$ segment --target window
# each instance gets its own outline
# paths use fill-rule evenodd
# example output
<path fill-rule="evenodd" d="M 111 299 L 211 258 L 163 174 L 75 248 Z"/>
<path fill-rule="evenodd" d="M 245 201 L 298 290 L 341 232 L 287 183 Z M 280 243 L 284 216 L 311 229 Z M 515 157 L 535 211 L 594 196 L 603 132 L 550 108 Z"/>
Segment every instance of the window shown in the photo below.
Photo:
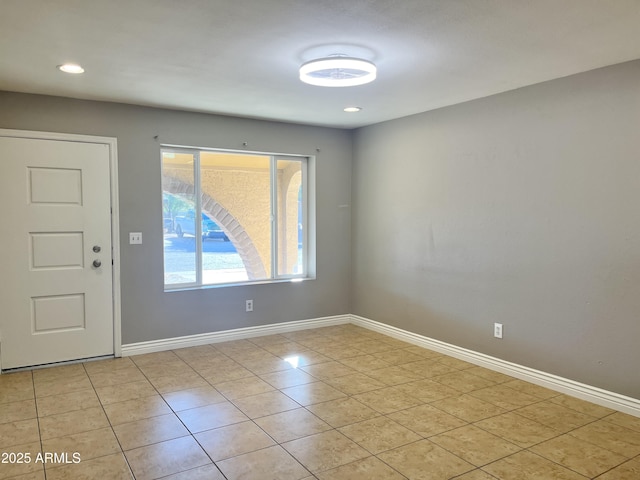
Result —
<path fill-rule="evenodd" d="M 212 285 L 299 279 L 308 277 L 308 173 L 310 160 L 306 157 L 200 149 L 162 147 L 162 165 L 164 248 L 164 281 L 166 289 L 184 288 Z"/>

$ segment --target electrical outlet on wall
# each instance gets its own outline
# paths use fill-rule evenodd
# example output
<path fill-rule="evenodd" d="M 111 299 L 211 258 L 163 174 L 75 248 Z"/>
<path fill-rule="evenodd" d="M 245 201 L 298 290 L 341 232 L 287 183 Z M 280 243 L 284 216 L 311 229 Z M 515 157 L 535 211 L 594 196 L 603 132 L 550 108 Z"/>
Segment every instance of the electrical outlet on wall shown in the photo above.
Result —
<path fill-rule="evenodd" d="M 494 323 L 494 337 L 497 338 L 503 338 L 503 324 L 499 323 Z"/>
<path fill-rule="evenodd" d="M 246 300 L 246 312 L 252 312 L 253 310 L 253 300 Z"/>

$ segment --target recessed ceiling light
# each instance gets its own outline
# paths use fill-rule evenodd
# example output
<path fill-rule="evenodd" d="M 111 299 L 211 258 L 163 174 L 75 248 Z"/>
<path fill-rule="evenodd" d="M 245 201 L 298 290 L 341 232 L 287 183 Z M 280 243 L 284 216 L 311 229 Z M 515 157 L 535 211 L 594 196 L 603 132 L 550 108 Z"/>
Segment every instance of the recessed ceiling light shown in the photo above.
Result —
<path fill-rule="evenodd" d="M 63 64 L 57 66 L 58 69 L 63 72 L 73 74 L 80 74 L 84 72 L 85 71 L 83 67 L 77 64 Z"/>
<path fill-rule="evenodd" d="M 348 113 L 358 112 L 362 110 L 362 108 L 361 107 L 353 106 L 343 108 L 344 112 L 350 112 Z"/>
<path fill-rule="evenodd" d="M 371 62 L 361 59 L 343 56 L 333 56 L 318 59 L 307 62 L 302 65 L 299 70 L 300 80 L 306 83 L 317 86 L 334 87 L 344 87 L 362 85 L 373 81 L 376 77 L 377 70 L 375 65 Z"/>

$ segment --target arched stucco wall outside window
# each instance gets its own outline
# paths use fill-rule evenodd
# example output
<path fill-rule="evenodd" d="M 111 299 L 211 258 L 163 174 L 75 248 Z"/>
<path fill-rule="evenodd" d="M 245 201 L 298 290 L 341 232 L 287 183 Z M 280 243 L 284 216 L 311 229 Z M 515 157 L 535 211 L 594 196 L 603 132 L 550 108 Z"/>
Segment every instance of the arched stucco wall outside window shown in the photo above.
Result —
<path fill-rule="evenodd" d="M 248 279 L 252 280 L 265 278 L 267 274 L 260 256 L 252 240 L 237 219 L 225 208 L 207 193 L 202 192 L 201 197 L 201 211 L 219 225 L 234 245 L 245 267 Z M 193 197 L 194 193 L 194 187 L 187 178 L 186 182 L 181 177 L 180 169 L 173 170 L 165 168 L 163 172 L 163 191 L 170 194 L 188 198 Z"/>
<path fill-rule="evenodd" d="M 279 210 L 279 230 L 278 234 L 280 255 L 278 268 L 280 273 L 288 274 L 299 273 L 294 271 L 299 264 L 298 233 L 300 218 L 300 195 L 302 180 L 302 175 L 299 162 L 288 162 L 291 163 L 279 171 L 279 200 L 278 204 Z"/>

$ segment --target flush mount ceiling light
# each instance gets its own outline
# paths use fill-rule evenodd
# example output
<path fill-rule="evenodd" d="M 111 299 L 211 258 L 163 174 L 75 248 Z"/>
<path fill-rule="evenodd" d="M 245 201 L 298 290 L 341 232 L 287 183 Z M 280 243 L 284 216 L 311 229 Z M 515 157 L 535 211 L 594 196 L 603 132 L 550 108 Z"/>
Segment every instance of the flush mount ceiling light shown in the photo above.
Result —
<path fill-rule="evenodd" d="M 362 110 L 362 108 L 357 106 L 351 106 L 343 108 L 343 111 L 349 113 L 353 113 L 358 112 Z"/>
<path fill-rule="evenodd" d="M 362 85 L 373 81 L 376 77 L 377 70 L 375 65 L 371 62 L 362 59 L 343 56 L 331 56 L 310 61 L 303 64 L 300 68 L 300 80 L 310 85 L 329 87 L 344 87 Z"/>
<path fill-rule="evenodd" d="M 57 68 L 61 71 L 65 73 L 76 74 L 80 74 L 84 72 L 85 71 L 83 67 L 77 64 L 61 64 L 63 65 L 58 65 Z"/>

